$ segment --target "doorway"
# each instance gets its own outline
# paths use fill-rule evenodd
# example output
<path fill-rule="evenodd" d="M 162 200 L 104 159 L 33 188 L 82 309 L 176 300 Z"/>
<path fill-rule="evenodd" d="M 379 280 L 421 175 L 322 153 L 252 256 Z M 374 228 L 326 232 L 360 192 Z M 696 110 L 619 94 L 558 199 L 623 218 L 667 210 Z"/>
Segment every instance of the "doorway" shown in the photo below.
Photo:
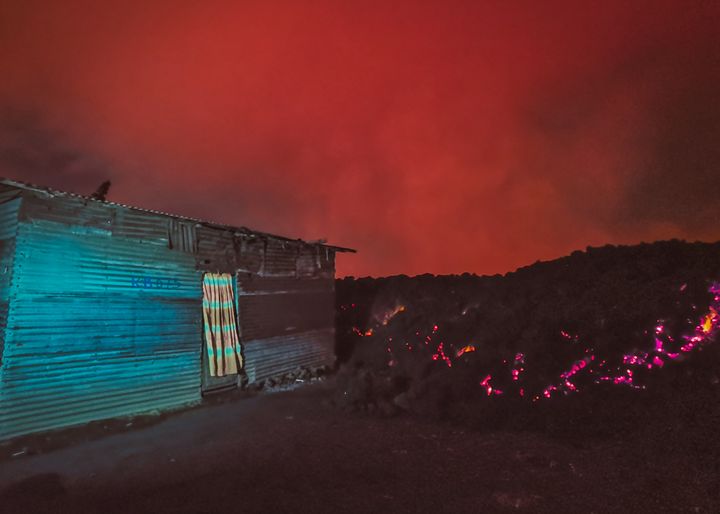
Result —
<path fill-rule="evenodd" d="M 203 318 L 203 346 L 201 362 L 202 375 L 201 390 L 203 394 L 236 388 L 238 384 L 238 376 L 242 369 L 243 361 L 239 336 L 237 310 L 237 283 L 234 275 L 229 273 L 203 273 L 203 300 L 202 304 Z"/>

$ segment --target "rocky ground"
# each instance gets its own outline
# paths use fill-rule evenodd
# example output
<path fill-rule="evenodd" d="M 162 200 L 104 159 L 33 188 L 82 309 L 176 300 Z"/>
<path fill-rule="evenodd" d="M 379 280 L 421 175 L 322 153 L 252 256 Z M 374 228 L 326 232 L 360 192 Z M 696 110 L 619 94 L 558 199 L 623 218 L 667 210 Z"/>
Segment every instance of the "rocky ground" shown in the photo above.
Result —
<path fill-rule="evenodd" d="M 566 513 L 583 512 L 718 512 L 716 475 L 698 474 L 692 459 L 676 451 L 650 452 L 638 434 L 612 438 L 564 437 L 533 431 L 481 430 L 402 412 L 388 417 L 380 413 L 346 412 L 333 406 L 336 384 L 331 380 L 275 394 L 235 394 L 205 406 L 166 417 L 151 424 L 84 441 L 77 441 L 45 453 L 4 458 L 0 465 L 0 511 L 11 513 L 48 512 L 140 513 L 145 512 L 201 513 L 208 512 L 499 512 Z"/>
<path fill-rule="evenodd" d="M 675 397 L 680 390 L 688 395 L 683 401 L 703 403 L 720 385 L 720 345 L 714 344 L 720 325 L 720 244 L 688 243 L 671 241 L 627 247 L 591 248 L 554 261 L 539 263 L 503 276 L 399 276 L 380 279 L 346 279 L 337 281 L 337 353 L 341 362 L 337 403 L 351 409 L 402 409 L 435 416 L 456 418 L 466 411 L 481 413 L 485 425 L 490 411 L 511 412 L 525 424 L 552 403 L 561 409 L 576 405 L 580 416 L 584 411 L 608 409 L 615 416 L 614 402 L 641 401 L 651 410 L 654 394 L 660 399 Z"/>

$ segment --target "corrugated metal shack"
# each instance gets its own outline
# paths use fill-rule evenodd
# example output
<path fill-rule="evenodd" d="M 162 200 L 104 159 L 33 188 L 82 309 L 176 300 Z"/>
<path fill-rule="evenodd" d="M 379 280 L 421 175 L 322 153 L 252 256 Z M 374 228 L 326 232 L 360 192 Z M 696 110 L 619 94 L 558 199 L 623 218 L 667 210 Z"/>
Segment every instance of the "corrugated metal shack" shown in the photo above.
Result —
<path fill-rule="evenodd" d="M 200 401 L 203 392 L 236 386 L 244 374 L 249 383 L 305 366 L 331 364 L 334 359 L 334 261 L 336 252 L 353 250 L 319 243 L 313 243 L 136 208 L 0 178 L 0 440 L 106 418 L 177 407 Z M 213 304 L 204 297 L 203 276 L 222 273 L 231 275 L 234 316 L 244 363 L 241 373 L 212 377 L 208 370 L 203 318 L 204 306 Z"/>

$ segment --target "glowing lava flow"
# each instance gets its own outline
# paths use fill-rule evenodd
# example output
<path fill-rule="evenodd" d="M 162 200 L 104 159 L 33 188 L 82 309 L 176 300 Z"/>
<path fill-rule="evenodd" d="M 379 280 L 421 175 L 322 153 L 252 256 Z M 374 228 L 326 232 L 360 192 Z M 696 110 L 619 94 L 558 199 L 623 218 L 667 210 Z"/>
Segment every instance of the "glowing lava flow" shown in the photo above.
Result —
<path fill-rule="evenodd" d="M 552 392 L 557 391 L 566 393 L 571 392 L 580 392 L 576 385 L 571 379 L 582 370 L 589 369 L 589 365 L 596 359 L 594 355 L 591 354 L 573 363 L 569 369 L 561 373 L 560 376 L 561 381 L 558 385 L 552 384 L 546 387 L 541 394 L 546 398 L 551 398 Z M 534 402 L 541 397 L 538 395 L 533 398 Z"/>
<path fill-rule="evenodd" d="M 704 334 L 709 334 L 717 324 L 718 313 L 711 305 L 710 312 L 705 318 L 701 325 L 701 329 Z"/>
<path fill-rule="evenodd" d="M 676 360 L 684 353 L 688 353 L 713 339 L 720 327 L 720 316 L 717 311 L 720 307 L 720 284 L 714 283 L 709 290 L 713 295 L 713 301 L 709 308 L 709 313 L 702 317 L 691 335 L 683 335 L 682 339 L 687 342 L 679 347 L 680 352 L 672 352 L 665 347 L 666 343 L 675 344 L 674 338 L 668 334 L 663 321 L 659 320 L 654 332 L 654 345 L 651 350 L 626 354 L 622 358 L 622 369 L 618 368 L 615 374 L 600 375 L 594 383 L 609 382 L 618 385 L 623 385 L 638 389 L 646 387 L 634 382 L 634 372 L 633 367 L 643 367 L 649 370 L 664 367 L 666 360 Z M 590 374 L 594 372 L 590 365 L 596 358 L 591 354 L 583 359 L 574 363 L 570 369 L 559 376 L 562 380 L 559 385 L 551 384 L 542 391 L 542 397 L 550 398 L 553 391 L 577 392 L 577 387 L 570 379 L 580 371 L 587 368 Z M 560 333 L 564 338 L 569 339 L 569 335 L 564 331 Z M 604 366 L 606 361 L 602 360 L 600 367 Z M 539 394 L 534 400 L 540 399 Z M 592 351 L 587 349 L 586 354 Z"/>
<path fill-rule="evenodd" d="M 405 305 L 396 305 L 396 307 L 386 312 L 381 316 L 379 318 L 375 326 L 379 327 L 380 325 L 385 326 L 398 314 L 405 311 Z M 375 329 L 371 327 L 364 331 L 357 327 L 352 327 L 353 332 L 360 337 L 371 337 L 374 333 Z M 339 308 L 345 310 L 357 308 L 354 303 L 349 306 L 347 305 L 343 305 Z"/>
<path fill-rule="evenodd" d="M 708 313 L 702 316 L 690 334 L 680 336 L 677 341 L 668 332 L 663 320 L 658 321 L 652 334 L 652 343 L 648 349 L 624 354 L 619 362 L 608 358 L 597 359 L 592 348 L 585 348 L 583 357 L 574 361 L 569 368 L 557 375 L 559 380 L 548 385 L 535 395 L 526 394 L 525 388 L 519 387 L 518 394 L 522 397 L 530 397 L 534 401 L 544 398 L 550 398 L 556 393 L 568 394 L 580 391 L 576 382 L 579 374 L 585 373 L 593 378 L 588 383 L 610 383 L 638 389 L 645 387 L 634 382 L 637 369 L 645 369 L 649 370 L 662 368 L 670 361 L 682 359 L 683 355 L 693 351 L 714 340 L 720 329 L 720 283 L 713 283 L 709 290 L 713 295 L 713 299 L 708 308 Z M 439 325 L 433 324 L 430 333 L 422 334 L 420 330 L 415 330 L 415 335 L 429 349 L 436 348 L 431 357 L 433 361 L 443 361 L 449 368 L 453 363 L 449 355 L 445 353 L 445 342 L 439 342 L 436 347 L 433 338 L 439 333 Z M 526 358 L 525 353 L 517 352 L 510 368 L 511 379 L 521 385 L 521 373 L 525 372 Z M 492 376 L 488 374 L 478 383 L 488 396 L 502 395 L 503 391 L 491 385 Z M 468 344 L 449 354 L 456 358 L 477 351 L 476 345 Z M 405 307 L 400 305 L 384 315 L 379 322 L 385 326 L 397 314 L 404 311 Z M 562 330 L 559 336 L 575 345 L 580 345 L 581 337 Z M 390 358 L 389 367 L 397 364 L 391 348 L 392 338 L 388 338 L 387 352 Z M 373 336 L 373 328 L 364 331 L 353 326 L 354 333 L 361 337 Z M 405 342 L 403 346 L 408 350 L 413 350 L 413 345 Z M 611 362 L 618 362 L 616 367 L 612 367 Z M 509 361 L 502 361 L 507 365 Z"/>
<path fill-rule="evenodd" d="M 713 302 L 709 307 L 709 313 L 702 317 L 692 335 L 684 335 L 680 338 L 687 342 L 681 346 L 677 352 L 668 351 L 665 347 L 665 343 L 675 344 L 674 338 L 667 334 L 663 322 L 659 321 L 655 328 L 654 347 L 653 351 L 623 355 L 623 363 L 630 365 L 643 365 L 650 369 L 654 367 L 664 367 L 665 359 L 672 360 L 678 359 L 683 353 L 687 353 L 712 339 L 719 328 L 720 320 L 718 313 L 720 306 L 720 284 L 714 283 L 709 291 L 713 294 Z"/>

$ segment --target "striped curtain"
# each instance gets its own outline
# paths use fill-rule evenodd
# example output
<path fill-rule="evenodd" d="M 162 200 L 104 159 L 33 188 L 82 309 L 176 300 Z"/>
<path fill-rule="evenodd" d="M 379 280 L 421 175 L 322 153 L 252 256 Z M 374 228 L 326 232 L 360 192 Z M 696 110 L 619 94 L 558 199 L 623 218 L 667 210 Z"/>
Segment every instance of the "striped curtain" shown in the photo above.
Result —
<path fill-rule="evenodd" d="M 238 373 L 243 363 L 236 322 L 234 298 L 232 284 L 233 275 L 225 273 L 205 273 L 203 279 L 203 304 L 204 328 L 210 376 L 224 376 Z"/>

